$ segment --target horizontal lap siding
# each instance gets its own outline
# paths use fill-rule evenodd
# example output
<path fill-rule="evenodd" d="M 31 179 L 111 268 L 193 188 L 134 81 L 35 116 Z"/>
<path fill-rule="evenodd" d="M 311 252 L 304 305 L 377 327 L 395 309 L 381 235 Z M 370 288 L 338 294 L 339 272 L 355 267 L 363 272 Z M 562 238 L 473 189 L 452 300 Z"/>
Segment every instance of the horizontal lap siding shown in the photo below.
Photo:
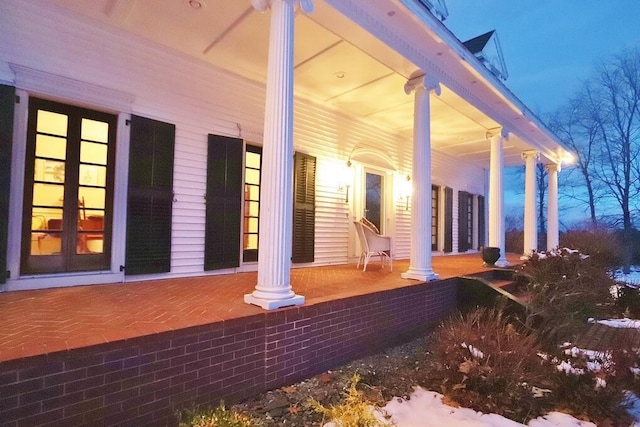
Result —
<path fill-rule="evenodd" d="M 0 5 L 0 33 L 4 41 L 0 46 L 0 79 L 12 80 L 13 76 L 8 66 L 10 62 L 135 95 L 131 113 L 175 124 L 176 130 L 172 243 L 171 275 L 191 275 L 203 272 L 206 159 L 206 137 L 209 133 L 242 138 L 249 142 L 261 144 L 264 102 L 264 86 L 211 67 L 205 61 L 198 61 L 160 47 L 130 34 L 118 34 L 89 20 L 71 20 L 53 10 L 47 15 L 31 3 L 6 2 Z M 351 217 L 342 192 L 338 191 L 335 170 L 338 165 L 344 165 L 355 148 L 374 147 L 389 156 L 400 175 L 411 170 L 411 142 L 305 100 L 295 99 L 294 140 L 295 149 L 318 158 L 316 225 L 316 265 L 347 262 Z M 460 161 L 449 158 L 434 151 L 432 168 L 435 182 L 462 189 L 483 181 L 482 169 L 475 167 L 460 167 Z M 396 208 L 394 245 L 396 258 L 408 258 L 410 245 L 410 211 L 405 211 L 402 203 L 395 200 Z M 484 193 L 484 189 L 466 188 L 472 194 Z M 453 176 L 448 173 L 452 170 L 464 171 Z"/>

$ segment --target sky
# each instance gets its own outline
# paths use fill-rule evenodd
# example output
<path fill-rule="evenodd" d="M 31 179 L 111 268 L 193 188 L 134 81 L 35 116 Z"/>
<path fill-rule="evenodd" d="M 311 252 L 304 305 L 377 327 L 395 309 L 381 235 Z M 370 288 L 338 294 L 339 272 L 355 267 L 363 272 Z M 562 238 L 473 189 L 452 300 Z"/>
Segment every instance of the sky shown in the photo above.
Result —
<path fill-rule="evenodd" d="M 583 81 L 592 76 L 598 63 L 633 46 L 640 46 L 640 0 L 445 0 L 449 14 L 444 23 L 460 40 L 465 41 L 491 30 L 496 30 L 509 75 L 504 84 L 533 112 L 541 118 L 562 106 L 578 89 Z M 515 216 L 523 214 L 524 197 L 523 193 L 524 183 L 521 177 L 505 180 L 513 185 L 505 189 L 505 214 Z M 587 217 L 584 208 L 572 208 L 573 202 L 560 198 L 559 203 L 561 218 L 567 225 Z M 558 180 L 562 188 L 562 172 Z"/>
<path fill-rule="evenodd" d="M 564 103 L 579 86 L 581 81 L 591 76 L 597 63 L 629 47 L 640 45 L 640 0 L 446 0 L 449 15 L 444 23 L 458 38 L 464 41 L 491 30 L 497 31 L 509 75 L 505 85 L 536 114 L 551 112 Z"/>

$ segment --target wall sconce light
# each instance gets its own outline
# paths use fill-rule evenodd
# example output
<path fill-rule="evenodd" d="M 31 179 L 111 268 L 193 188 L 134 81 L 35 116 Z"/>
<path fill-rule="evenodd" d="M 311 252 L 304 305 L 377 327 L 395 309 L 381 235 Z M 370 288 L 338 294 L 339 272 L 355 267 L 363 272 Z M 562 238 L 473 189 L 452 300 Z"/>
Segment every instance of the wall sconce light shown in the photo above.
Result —
<path fill-rule="evenodd" d="M 349 189 L 351 185 L 353 172 L 352 167 L 351 169 L 352 164 L 350 160 L 348 160 L 342 169 L 340 176 L 339 191 L 345 191 L 345 203 L 349 203 Z"/>
<path fill-rule="evenodd" d="M 408 210 L 409 206 L 409 201 L 412 191 L 411 178 L 408 174 L 405 179 L 402 183 L 400 190 L 400 201 L 404 200 L 405 204 L 405 210 Z"/>

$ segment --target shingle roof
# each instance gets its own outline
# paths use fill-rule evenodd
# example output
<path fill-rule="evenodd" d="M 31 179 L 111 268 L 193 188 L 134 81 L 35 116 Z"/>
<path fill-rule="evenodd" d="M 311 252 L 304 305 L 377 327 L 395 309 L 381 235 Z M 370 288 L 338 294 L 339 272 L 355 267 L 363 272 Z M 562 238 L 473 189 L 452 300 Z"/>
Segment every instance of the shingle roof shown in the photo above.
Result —
<path fill-rule="evenodd" d="M 471 39 L 463 42 L 464 46 L 472 53 L 475 54 L 483 50 L 486 45 L 496 30 L 492 30 L 488 32 Z"/>

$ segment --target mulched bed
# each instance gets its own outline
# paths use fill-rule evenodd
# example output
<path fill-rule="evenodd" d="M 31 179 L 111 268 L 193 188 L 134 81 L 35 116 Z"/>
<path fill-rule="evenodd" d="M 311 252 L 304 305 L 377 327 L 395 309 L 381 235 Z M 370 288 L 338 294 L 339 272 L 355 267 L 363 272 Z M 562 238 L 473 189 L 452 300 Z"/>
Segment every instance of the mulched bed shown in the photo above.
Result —
<path fill-rule="evenodd" d="M 408 398 L 416 384 L 428 384 L 429 356 L 427 349 L 429 335 L 415 339 L 410 342 L 352 362 L 337 369 L 326 372 L 295 384 L 267 392 L 240 404 L 233 405 L 231 409 L 260 420 L 267 426 L 317 426 L 322 424 L 322 415 L 316 412 L 309 403 L 309 399 L 314 399 L 326 406 L 341 403 L 345 390 L 351 382 L 355 373 L 361 376 L 357 387 L 364 393 L 366 399 L 382 406 L 394 396 Z"/>

